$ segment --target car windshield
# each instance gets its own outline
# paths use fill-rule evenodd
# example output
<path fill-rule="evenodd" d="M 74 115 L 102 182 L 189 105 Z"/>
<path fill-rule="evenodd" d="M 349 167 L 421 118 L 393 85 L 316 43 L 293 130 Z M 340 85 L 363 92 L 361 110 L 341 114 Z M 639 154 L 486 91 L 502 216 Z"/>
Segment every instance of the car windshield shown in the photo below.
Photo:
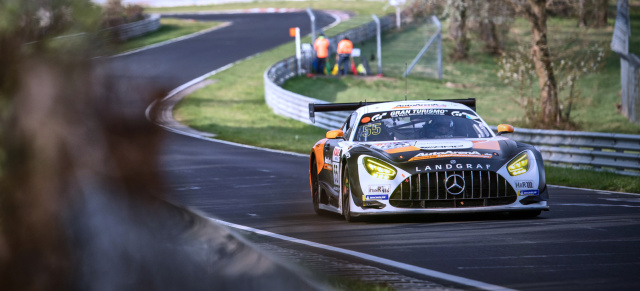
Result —
<path fill-rule="evenodd" d="M 490 129 L 486 127 L 484 122 L 482 122 L 475 112 L 466 110 L 432 109 L 417 108 L 415 109 L 407 109 L 370 113 L 363 115 L 360 120 L 354 137 L 354 141 L 377 141 L 400 140 L 435 139 L 458 138 L 487 138 L 493 136 Z"/>

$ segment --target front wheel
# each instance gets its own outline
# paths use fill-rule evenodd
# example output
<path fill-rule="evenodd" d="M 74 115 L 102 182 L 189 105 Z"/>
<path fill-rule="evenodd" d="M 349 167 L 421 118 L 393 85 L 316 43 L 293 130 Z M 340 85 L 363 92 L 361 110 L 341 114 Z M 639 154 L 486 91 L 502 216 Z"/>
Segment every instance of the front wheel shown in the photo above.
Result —
<path fill-rule="evenodd" d="M 356 221 L 356 217 L 352 216 L 350 209 L 351 205 L 351 192 L 349 175 L 347 166 L 345 167 L 343 172 L 342 189 L 342 213 L 344 217 L 347 222 L 352 222 Z"/>

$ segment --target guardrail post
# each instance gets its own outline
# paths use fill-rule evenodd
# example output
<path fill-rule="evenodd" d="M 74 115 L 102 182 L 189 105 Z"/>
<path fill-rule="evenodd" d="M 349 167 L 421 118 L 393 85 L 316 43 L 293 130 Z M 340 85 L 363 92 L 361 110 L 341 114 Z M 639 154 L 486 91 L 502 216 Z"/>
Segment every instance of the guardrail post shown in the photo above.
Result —
<path fill-rule="evenodd" d="M 378 68 L 378 76 L 382 76 L 382 71 L 381 58 L 382 60 L 381 53 L 381 32 L 380 19 L 375 15 L 371 15 L 374 20 L 376 24 L 376 34 L 377 48 Z"/>
<path fill-rule="evenodd" d="M 311 23 L 312 41 L 311 40 L 312 45 L 315 44 L 316 36 L 316 27 L 315 16 L 310 7 L 309 8 L 308 6 L 306 10 L 310 18 Z"/>

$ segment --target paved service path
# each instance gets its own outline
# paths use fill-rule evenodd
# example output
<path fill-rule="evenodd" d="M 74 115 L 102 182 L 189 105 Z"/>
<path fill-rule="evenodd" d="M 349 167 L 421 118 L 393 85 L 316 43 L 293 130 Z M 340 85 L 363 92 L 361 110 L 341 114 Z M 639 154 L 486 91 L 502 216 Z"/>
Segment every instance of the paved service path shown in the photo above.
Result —
<path fill-rule="evenodd" d="M 314 213 L 308 188 L 308 157 L 256 150 L 169 133 L 163 160 L 163 166 L 173 194 L 172 199 L 222 220 L 293 237 L 355 251 L 508 288 L 527 290 L 637 290 L 640 286 L 640 278 L 637 274 L 640 267 L 640 195 L 588 191 L 550 187 L 552 211 L 543 213 L 539 218 L 519 220 L 500 215 L 401 217 L 374 220 L 364 223 L 347 223 L 337 215 L 318 216 Z M 124 75 L 142 79 L 160 80 L 172 89 L 188 81 L 222 66 L 291 40 L 287 32 L 289 27 L 300 26 L 304 34 L 309 32 L 309 22 L 305 12 L 287 14 L 205 15 L 180 17 L 234 21 L 232 25 L 192 39 L 114 59 L 114 66 L 125 66 Z M 324 26 L 333 20 L 323 15 L 320 22 Z M 281 243 L 279 247 L 292 247 L 290 243 Z M 406 272 L 410 276 L 420 276 Z"/>

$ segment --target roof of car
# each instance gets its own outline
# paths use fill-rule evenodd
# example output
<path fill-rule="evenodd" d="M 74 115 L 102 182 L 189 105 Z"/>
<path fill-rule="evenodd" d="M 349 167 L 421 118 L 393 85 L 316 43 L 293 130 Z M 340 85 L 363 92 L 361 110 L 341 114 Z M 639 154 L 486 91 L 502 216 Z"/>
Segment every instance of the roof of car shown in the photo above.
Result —
<path fill-rule="evenodd" d="M 409 100 L 405 101 L 399 101 L 380 103 L 364 106 L 356 110 L 360 113 L 365 113 L 386 111 L 395 110 L 425 108 L 442 109 L 471 110 L 468 106 L 458 103 L 444 101 L 422 100 Z"/>

